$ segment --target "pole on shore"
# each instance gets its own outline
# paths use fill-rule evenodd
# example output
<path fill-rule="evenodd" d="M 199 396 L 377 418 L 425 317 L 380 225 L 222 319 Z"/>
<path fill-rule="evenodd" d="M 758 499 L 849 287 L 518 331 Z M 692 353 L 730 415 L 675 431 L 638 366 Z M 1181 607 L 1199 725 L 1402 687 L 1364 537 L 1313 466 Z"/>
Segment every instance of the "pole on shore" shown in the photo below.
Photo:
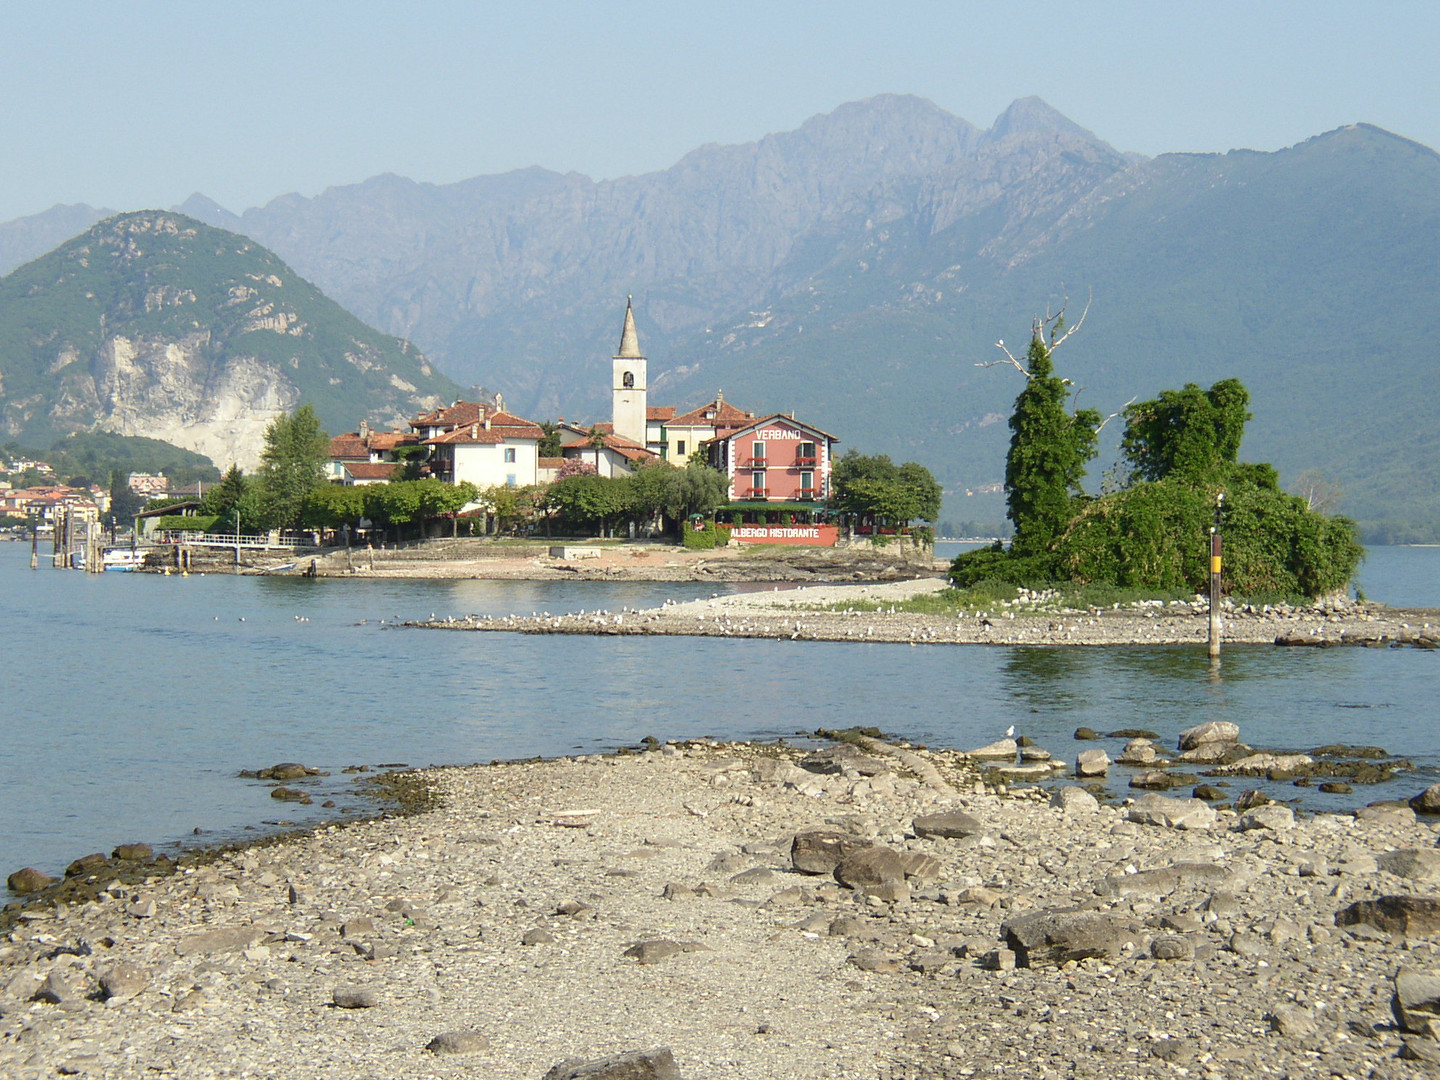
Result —
<path fill-rule="evenodd" d="M 33 511 L 30 518 L 30 528 L 32 544 L 30 567 L 33 571 L 38 569 L 38 517 Z"/>
<path fill-rule="evenodd" d="M 1211 659 L 1216 659 L 1220 656 L 1222 636 L 1222 625 L 1220 611 L 1222 596 L 1222 542 L 1220 527 L 1224 496 L 1222 492 L 1217 495 L 1214 522 L 1210 530 L 1210 590 L 1208 652 Z"/>

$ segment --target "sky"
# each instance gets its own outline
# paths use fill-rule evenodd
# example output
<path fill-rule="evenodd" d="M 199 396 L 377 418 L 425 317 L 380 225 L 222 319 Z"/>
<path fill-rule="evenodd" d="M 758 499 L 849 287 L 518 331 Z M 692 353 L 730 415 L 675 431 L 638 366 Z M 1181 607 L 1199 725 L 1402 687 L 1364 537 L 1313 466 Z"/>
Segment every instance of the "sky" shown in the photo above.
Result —
<path fill-rule="evenodd" d="M 849 102 L 882 93 L 915 93 L 984 128 L 1014 99 L 1034 94 L 1121 150 L 1147 154 L 1281 148 L 1348 123 L 1367 122 L 1440 149 L 1440 1 L 1340 2 L 1116 0 L 1108 3 L 830 0 L 557 2 L 243 0 L 174 3 L 155 0 L 0 0 L 0 222 L 70 202 L 121 210 L 174 206 L 199 191 L 236 213 L 292 191 L 308 196 L 386 172 L 436 184 L 536 165 L 600 179 L 665 169 L 700 144 L 748 142 Z"/>

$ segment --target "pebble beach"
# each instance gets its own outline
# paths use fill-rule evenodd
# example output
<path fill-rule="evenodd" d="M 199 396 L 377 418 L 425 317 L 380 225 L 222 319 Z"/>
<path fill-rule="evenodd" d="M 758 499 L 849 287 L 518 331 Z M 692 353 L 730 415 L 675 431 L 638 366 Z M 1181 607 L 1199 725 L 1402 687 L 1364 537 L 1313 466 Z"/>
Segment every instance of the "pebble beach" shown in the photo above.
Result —
<path fill-rule="evenodd" d="M 85 904 L 28 907 L 0 946 L 0 1076 L 15 1077 L 637 1077 L 925 1080 L 946 1077 L 1415 1077 L 1440 1059 L 1429 1018 L 1440 1014 L 1440 859 L 1431 821 L 1402 804 L 1302 819 L 1275 804 L 1239 811 L 1153 794 L 1108 807 L 1073 783 L 1053 792 L 993 782 L 970 755 L 860 740 L 808 755 L 781 745 L 661 744 L 644 753 L 439 769 L 416 775 L 433 795 L 430 807 L 410 816 L 332 827 L 110 887 Z M 643 1050 L 647 1065 L 584 1065 Z"/>

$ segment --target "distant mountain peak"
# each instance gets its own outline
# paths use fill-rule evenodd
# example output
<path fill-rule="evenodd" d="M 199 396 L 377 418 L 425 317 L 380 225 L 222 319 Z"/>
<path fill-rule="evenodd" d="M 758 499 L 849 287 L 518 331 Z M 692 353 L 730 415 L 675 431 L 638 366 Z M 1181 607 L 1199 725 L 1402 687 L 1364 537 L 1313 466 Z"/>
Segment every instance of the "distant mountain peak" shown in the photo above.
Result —
<path fill-rule="evenodd" d="M 989 138 L 997 141 L 1010 136 L 1034 131 L 1066 133 L 1098 143 L 1103 142 L 1095 134 L 1072 121 L 1039 97 L 1033 95 L 1017 99 L 1000 114 L 987 134 Z"/>
<path fill-rule="evenodd" d="M 240 224 L 240 218 L 204 194 L 195 192 L 179 205 L 172 208 L 173 212 L 180 213 L 206 224 L 232 230 Z"/>

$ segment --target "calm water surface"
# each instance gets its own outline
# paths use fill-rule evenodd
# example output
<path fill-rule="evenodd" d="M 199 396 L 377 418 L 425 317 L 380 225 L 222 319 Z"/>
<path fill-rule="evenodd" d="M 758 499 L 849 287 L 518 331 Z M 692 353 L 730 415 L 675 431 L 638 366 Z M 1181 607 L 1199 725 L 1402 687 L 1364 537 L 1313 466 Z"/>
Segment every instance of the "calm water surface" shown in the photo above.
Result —
<path fill-rule="evenodd" d="M 1097 649 L 954 647 L 672 638 L 603 638 L 411 631 L 391 627 L 396 620 L 430 615 L 619 609 L 711 595 L 707 585 L 629 583 L 309 580 L 216 576 L 169 577 L 28 570 L 28 547 L 0 543 L 0 647 L 7 663 L 0 709 L 0 875 L 26 864 L 57 872 L 72 858 L 132 840 L 191 843 L 231 838 L 276 819 L 301 822 L 330 811 L 276 803 L 263 783 L 238 779 L 237 771 L 294 759 L 335 772 L 326 788 L 344 808 L 361 806 L 338 771 L 348 764 L 440 764 L 611 749 L 646 737 L 774 738 L 825 727 L 870 724 L 931 744 L 964 747 L 991 740 L 1012 723 L 1061 757 L 1074 754 L 1073 728 L 1150 727 L 1169 741 L 1180 728 L 1207 718 L 1234 720 L 1252 744 L 1303 749 L 1327 742 L 1375 743 L 1412 758 L 1422 769 L 1387 788 L 1361 789 L 1362 800 L 1415 792 L 1440 777 L 1440 751 L 1433 733 L 1437 655 L 1415 651 L 1228 649 L 1217 677 L 1201 648 Z M 1440 549 L 1377 548 L 1359 577 L 1367 596 L 1399 606 L 1440 606 Z M 1285 786 L 1274 792 L 1319 809 L 1327 797 Z"/>

